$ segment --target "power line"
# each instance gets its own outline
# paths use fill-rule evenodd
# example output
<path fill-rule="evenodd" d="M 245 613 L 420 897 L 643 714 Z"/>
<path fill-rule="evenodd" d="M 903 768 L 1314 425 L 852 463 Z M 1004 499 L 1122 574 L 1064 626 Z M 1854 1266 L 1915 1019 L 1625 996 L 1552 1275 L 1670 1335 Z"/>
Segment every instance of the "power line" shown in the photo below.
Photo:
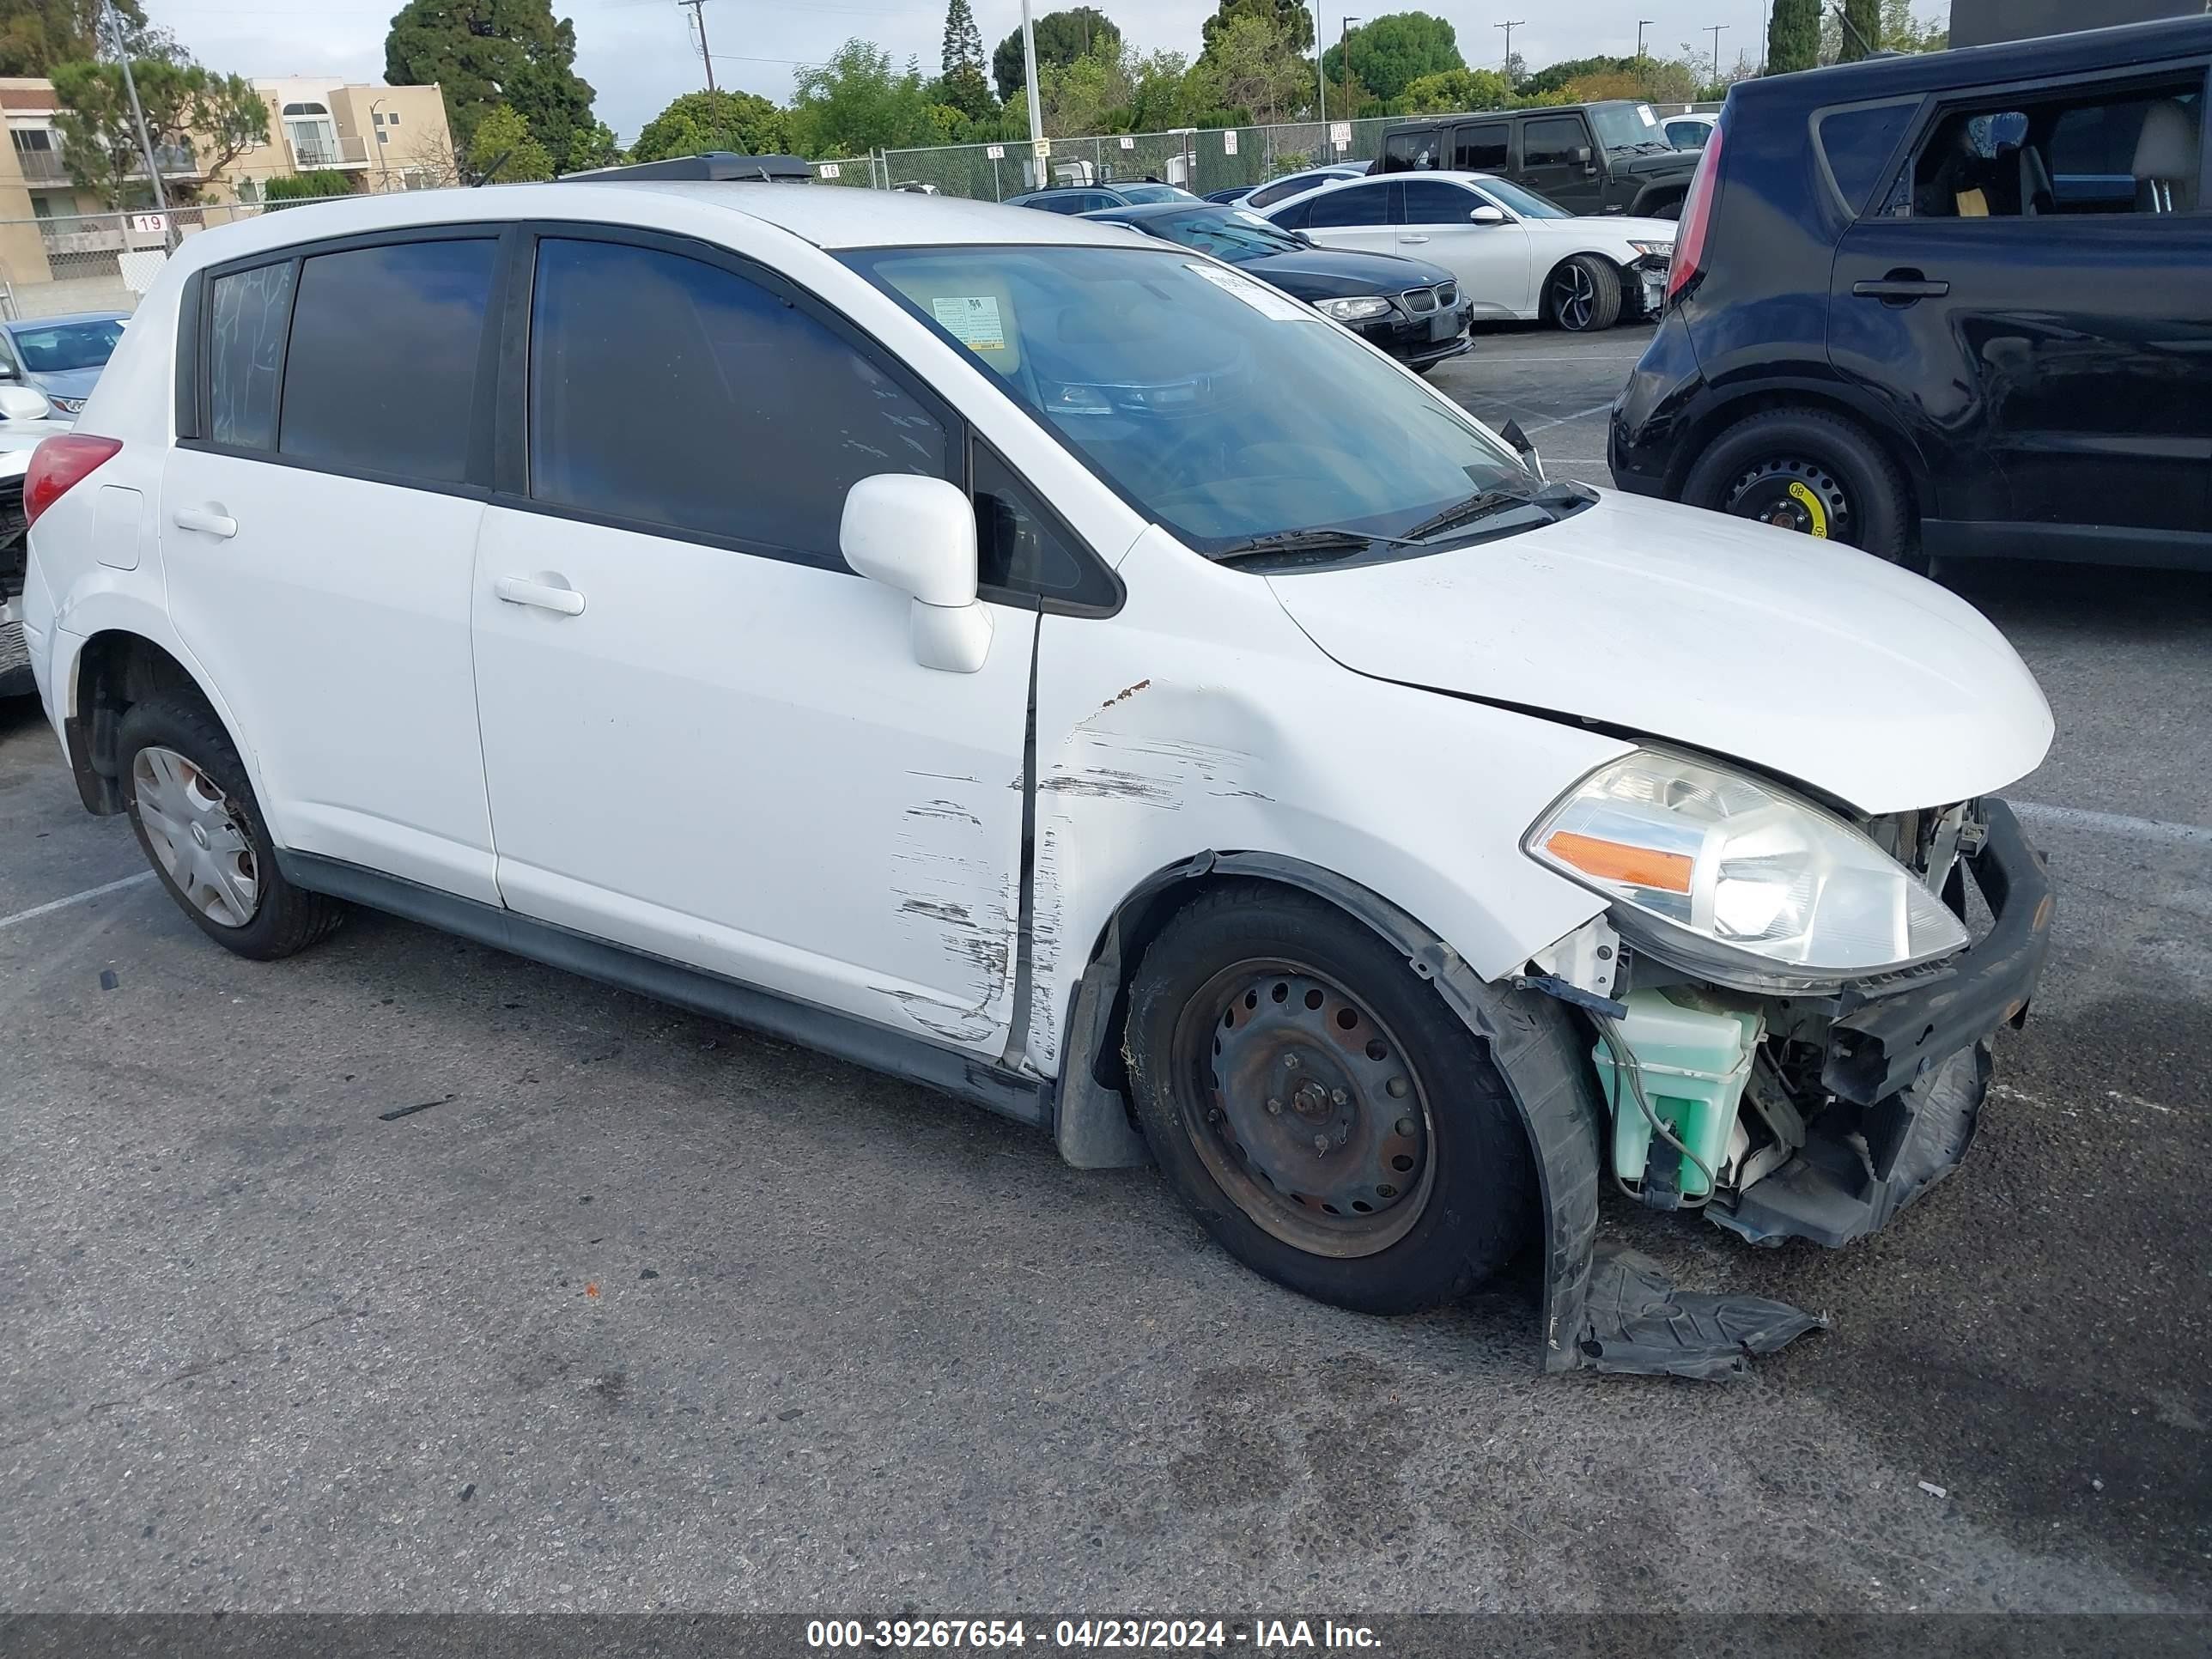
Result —
<path fill-rule="evenodd" d="M 1511 78 L 1513 58 L 1511 41 L 1512 31 L 1516 27 L 1525 26 L 1525 20 L 1515 20 L 1493 25 L 1505 33 L 1504 60 L 1504 66 L 1510 87 Z"/>

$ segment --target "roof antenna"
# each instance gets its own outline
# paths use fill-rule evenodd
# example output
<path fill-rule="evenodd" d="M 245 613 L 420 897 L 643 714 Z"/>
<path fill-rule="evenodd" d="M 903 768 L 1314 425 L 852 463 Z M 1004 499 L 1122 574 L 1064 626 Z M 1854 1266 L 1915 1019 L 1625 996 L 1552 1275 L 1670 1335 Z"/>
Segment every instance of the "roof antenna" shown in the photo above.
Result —
<path fill-rule="evenodd" d="M 510 146 L 508 149 L 501 151 L 488 167 L 482 171 L 473 182 L 471 187 L 482 187 L 492 180 L 512 156 L 514 147 Z"/>

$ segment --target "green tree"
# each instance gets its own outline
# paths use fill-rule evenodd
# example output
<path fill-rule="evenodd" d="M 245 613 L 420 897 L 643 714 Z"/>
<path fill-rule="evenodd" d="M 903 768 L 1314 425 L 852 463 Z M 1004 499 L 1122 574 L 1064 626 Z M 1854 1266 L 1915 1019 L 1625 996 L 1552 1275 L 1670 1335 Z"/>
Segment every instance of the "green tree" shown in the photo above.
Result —
<path fill-rule="evenodd" d="M 963 66 L 974 69 L 980 75 L 985 68 L 981 36 L 969 0 L 949 0 L 943 35 L 940 70 L 947 77 Z"/>
<path fill-rule="evenodd" d="M 1310 107 L 1315 88 L 1311 63 L 1297 52 L 1273 19 L 1271 4 L 1239 11 L 1224 21 L 1208 19 L 1208 41 L 1192 73 L 1197 96 L 1206 109 L 1248 111 L 1251 122 L 1264 125 L 1285 121 Z"/>
<path fill-rule="evenodd" d="M 526 117 L 510 106 L 497 104 L 479 112 L 467 159 L 474 176 L 486 182 L 505 184 L 549 180 L 555 175 L 552 155 L 535 137 Z"/>
<path fill-rule="evenodd" d="M 954 108 L 969 122 L 990 120 L 997 112 L 998 103 L 982 71 L 974 65 L 962 63 L 929 84 L 927 89 L 932 102 Z"/>
<path fill-rule="evenodd" d="M 918 64 L 910 60 L 902 70 L 895 68 L 888 50 L 854 38 L 847 41 L 826 64 L 799 70 L 788 125 L 795 149 L 810 157 L 857 155 L 871 149 L 927 146 L 940 142 Z"/>
<path fill-rule="evenodd" d="M 193 161 L 189 169 L 177 158 L 174 170 L 206 175 L 220 171 L 252 144 L 268 139 L 267 105 L 244 76 L 221 74 L 190 62 L 143 58 L 131 66 L 157 161 L 162 152 L 189 149 Z M 55 122 L 63 137 L 64 157 L 76 182 L 100 193 L 111 208 L 137 197 L 144 165 L 119 64 L 82 60 L 56 65 L 52 77 L 59 109 Z M 194 187 L 179 184 L 171 193 L 189 198 Z"/>
<path fill-rule="evenodd" d="M 438 83 L 442 88 L 449 125 L 458 143 L 465 149 L 473 143 L 477 122 L 489 110 L 505 105 L 523 118 L 536 142 L 557 155 L 568 154 L 577 131 L 592 125 L 592 88 L 573 72 L 576 36 L 568 19 L 555 20 L 549 0 L 409 0 L 392 21 L 386 45 L 386 79 L 393 85 Z"/>
<path fill-rule="evenodd" d="M 1033 20 L 1033 29 L 1041 86 L 1046 67 L 1064 64 L 1101 50 L 1120 51 L 1122 32 L 1103 13 L 1088 5 L 1050 13 Z M 1024 99 L 1026 79 L 1022 32 L 1018 27 L 1000 43 L 992 54 L 991 67 L 999 97 L 1010 104 Z"/>
<path fill-rule="evenodd" d="M 345 196 L 355 193 L 352 175 L 338 169 L 316 169 L 294 174 L 272 176 L 262 181 L 260 188 L 264 201 L 307 200 Z"/>
<path fill-rule="evenodd" d="M 0 0 L 0 76 L 48 76 L 63 64 L 111 58 L 115 51 L 114 33 L 102 23 L 100 0 Z M 180 63 L 191 60 L 167 30 L 151 24 L 139 0 L 114 0 L 114 12 L 122 32 L 124 53 L 134 61 L 147 58 Z"/>
<path fill-rule="evenodd" d="M 1417 78 L 1465 67 L 1450 22 L 1420 11 L 1381 16 L 1351 31 L 1347 38 L 1324 52 L 1324 70 L 1333 87 L 1343 78 L 1347 51 L 1352 74 L 1376 99 L 1395 100 Z"/>
<path fill-rule="evenodd" d="M 1820 0 L 1774 0 L 1769 27 L 1766 52 L 1766 73 L 1786 73 L 1817 66 L 1820 53 Z"/>
<path fill-rule="evenodd" d="M 719 91 L 690 93 L 676 99 L 643 127 L 629 154 L 633 161 L 641 161 L 722 151 L 749 155 L 784 153 L 793 145 L 787 113 L 765 98 L 747 92 Z"/>
<path fill-rule="evenodd" d="M 1909 52 L 1947 50 L 1949 44 L 1948 23 L 1921 22 L 1916 15 L 1912 0 L 1881 0 L 1881 44 L 1885 49 Z"/>
<path fill-rule="evenodd" d="M 1839 53 L 1842 61 L 1856 61 L 1879 48 L 1881 41 L 1881 0 L 1842 0 L 1843 23 Z"/>
<path fill-rule="evenodd" d="M 563 174 L 590 170 L 618 164 L 624 159 L 615 132 L 602 122 L 595 120 L 573 132 L 568 152 L 562 160 L 559 170 Z"/>
<path fill-rule="evenodd" d="M 1218 35 L 1240 17 L 1251 17 L 1267 22 L 1292 53 L 1310 53 L 1316 40 L 1313 14 L 1301 0 L 1221 0 L 1218 10 L 1202 21 L 1202 53 L 1211 49 Z"/>
<path fill-rule="evenodd" d="M 1495 70 L 1461 69 L 1424 76 L 1409 83 L 1394 103 L 1395 112 L 1410 115 L 1492 110 L 1510 106 L 1515 99 L 1502 74 Z"/>

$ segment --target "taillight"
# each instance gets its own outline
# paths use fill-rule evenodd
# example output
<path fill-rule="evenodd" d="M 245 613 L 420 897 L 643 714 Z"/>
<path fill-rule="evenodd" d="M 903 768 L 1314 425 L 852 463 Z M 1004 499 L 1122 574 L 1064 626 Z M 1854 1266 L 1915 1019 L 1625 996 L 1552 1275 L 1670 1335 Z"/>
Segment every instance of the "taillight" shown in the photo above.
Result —
<path fill-rule="evenodd" d="M 26 471 L 22 500 L 27 525 L 33 525 L 54 501 L 121 450 L 122 444 L 115 439 L 88 434 L 66 434 L 44 439 L 36 447 Z"/>
<path fill-rule="evenodd" d="M 1683 203 L 1667 287 L 1667 300 L 1671 304 L 1702 269 L 1702 256 L 1715 195 L 1726 126 L 1725 117 L 1713 130 L 1705 147 Z"/>

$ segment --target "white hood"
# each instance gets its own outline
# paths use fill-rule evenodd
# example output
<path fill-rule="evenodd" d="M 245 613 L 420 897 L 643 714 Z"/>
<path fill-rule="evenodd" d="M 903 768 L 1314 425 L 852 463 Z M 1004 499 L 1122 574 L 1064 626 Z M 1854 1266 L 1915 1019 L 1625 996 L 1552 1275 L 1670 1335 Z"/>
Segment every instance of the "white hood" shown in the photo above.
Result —
<path fill-rule="evenodd" d="M 2049 707 L 2020 657 L 1985 617 L 1943 588 L 1862 553 L 1761 525 L 1613 493 L 1559 524 L 1432 556 L 1269 578 L 1284 608 L 1328 655 L 1368 676 L 1564 714 L 1751 763 L 1874 814 L 1954 802 L 1996 791 L 2032 771 L 2048 749 L 2054 730 Z"/>

